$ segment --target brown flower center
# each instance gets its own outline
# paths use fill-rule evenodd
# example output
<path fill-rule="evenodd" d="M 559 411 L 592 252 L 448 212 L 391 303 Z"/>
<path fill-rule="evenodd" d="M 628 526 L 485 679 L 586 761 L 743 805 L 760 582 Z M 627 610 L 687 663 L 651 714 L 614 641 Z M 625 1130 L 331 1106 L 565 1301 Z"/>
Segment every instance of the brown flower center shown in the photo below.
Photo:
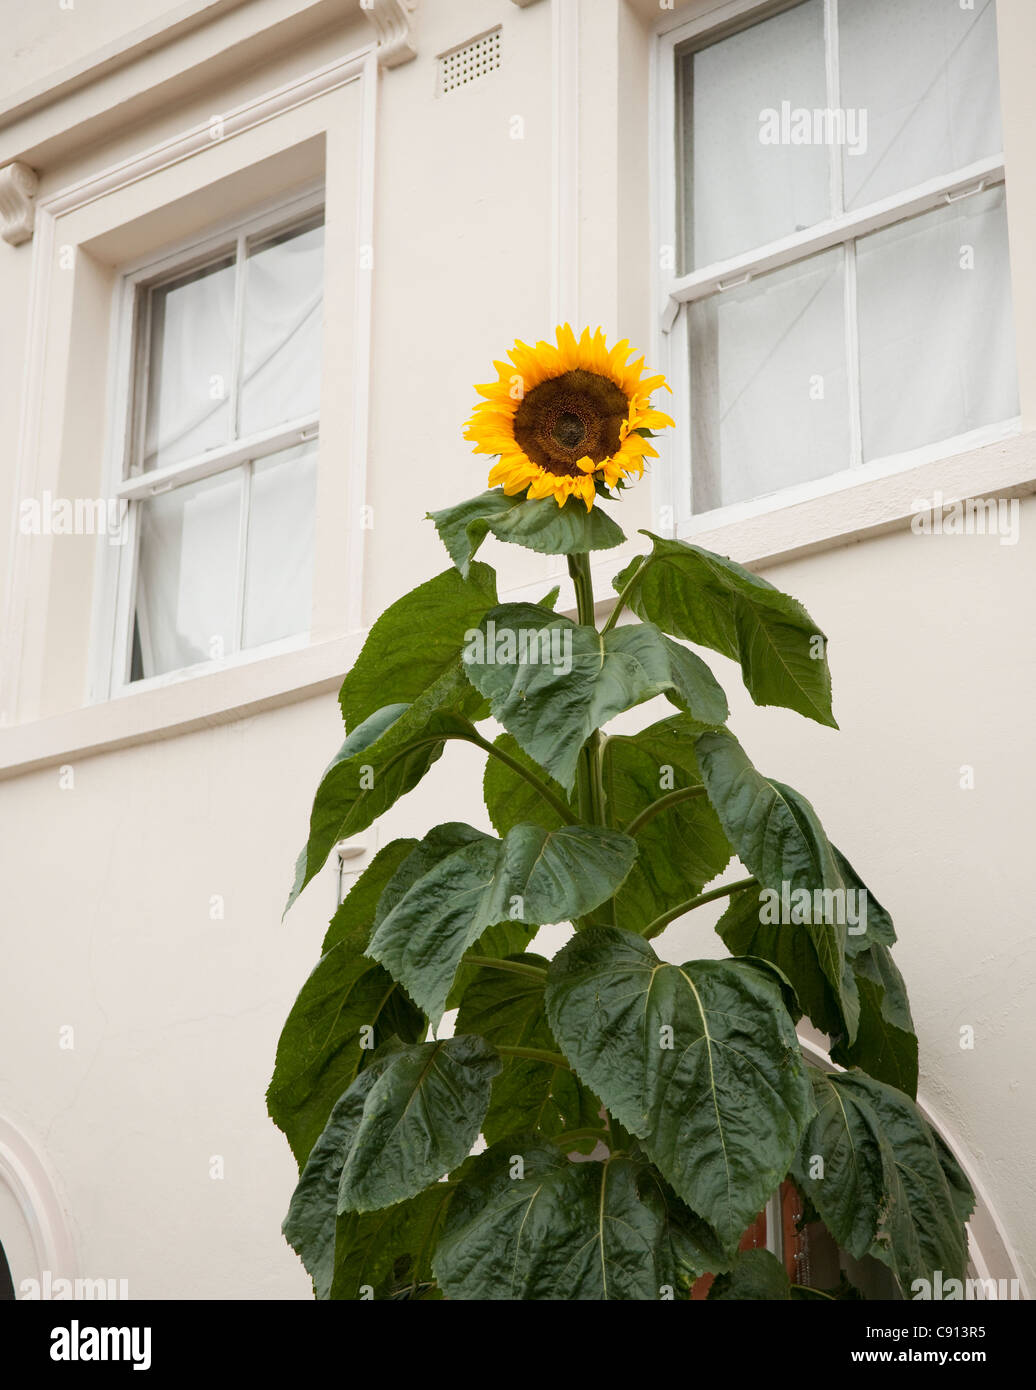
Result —
<path fill-rule="evenodd" d="M 619 451 L 621 425 L 628 418 L 629 402 L 624 392 L 610 379 L 580 368 L 541 383 L 523 398 L 514 417 L 514 436 L 527 456 L 545 470 L 557 476 L 583 476 L 577 460 L 587 456 L 599 464 Z"/>

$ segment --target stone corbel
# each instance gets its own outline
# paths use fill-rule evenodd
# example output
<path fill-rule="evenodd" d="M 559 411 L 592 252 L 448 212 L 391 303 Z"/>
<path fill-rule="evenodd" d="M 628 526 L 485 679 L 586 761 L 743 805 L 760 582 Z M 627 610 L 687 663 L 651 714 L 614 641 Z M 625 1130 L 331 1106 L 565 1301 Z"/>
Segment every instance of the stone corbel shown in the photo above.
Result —
<path fill-rule="evenodd" d="M 18 245 L 31 239 L 34 228 L 35 196 L 38 180 L 36 173 L 26 163 L 14 162 L 0 169 L 0 236 L 11 245 Z"/>
<path fill-rule="evenodd" d="M 415 58 L 417 53 L 412 30 L 419 0 L 360 0 L 360 8 L 375 28 L 377 35 L 377 54 L 379 65 L 384 68 L 396 67 Z"/>

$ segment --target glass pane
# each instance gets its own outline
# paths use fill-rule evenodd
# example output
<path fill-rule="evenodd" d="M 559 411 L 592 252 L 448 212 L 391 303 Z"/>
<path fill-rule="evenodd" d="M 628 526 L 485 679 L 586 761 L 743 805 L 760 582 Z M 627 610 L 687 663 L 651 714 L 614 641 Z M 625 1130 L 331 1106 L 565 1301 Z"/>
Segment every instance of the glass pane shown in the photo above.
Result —
<path fill-rule="evenodd" d="M 846 206 L 852 210 L 999 152 L 1002 146 L 994 0 L 978 0 L 974 8 L 963 9 L 957 0 L 839 0 L 841 103 L 848 110 L 864 108 L 867 118 L 866 147 L 860 153 L 844 151 Z"/>
<path fill-rule="evenodd" d="M 861 239 L 857 246 L 861 384 L 864 456 L 868 459 L 889 456 L 1013 418 L 1019 410 L 1004 188 L 999 187 Z"/>
<path fill-rule="evenodd" d="M 681 59 L 681 85 L 683 109 L 684 267 L 685 272 L 735 255 L 810 226 L 830 215 L 830 153 L 825 144 L 793 144 L 785 138 L 790 127 L 782 118 L 783 110 L 827 108 L 822 0 L 809 0 L 805 3 Z M 776 133 L 776 143 L 763 142 Z"/>
<path fill-rule="evenodd" d="M 698 512 L 771 493 L 789 485 L 834 473 L 850 465 L 850 444 L 844 321 L 844 250 L 839 248 L 691 305 L 689 313 L 691 384 L 693 511 Z"/>
<path fill-rule="evenodd" d="M 141 503 L 136 611 L 139 645 L 138 673 L 146 678 L 229 654 L 237 648 L 237 584 L 243 469 L 235 469 Z"/>
<path fill-rule="evenodd" d="M 315 442 L 269 456 L 255 463 L 251 491 L 245 592 L 244 647 L 251 647 L 307 631 L 310 625 L 314 544 L 317 447 Z"/>
<path fill-rule="evenodd" d="M 242 437 L 318 411 L 320 394 L 324 231 L 323 224 L 292 230 L 253 244 L 248 251 L 246 276 L 242 380 L 239 432 Z"/>
<path fill-rule="evenodd" d="M 143 468 L 153 469 L 191 457 L 228 441 L 233 362 L 234 292 L 234 257 L 230 256 L 150 291 L 150 330 L 144 454 Z"/>

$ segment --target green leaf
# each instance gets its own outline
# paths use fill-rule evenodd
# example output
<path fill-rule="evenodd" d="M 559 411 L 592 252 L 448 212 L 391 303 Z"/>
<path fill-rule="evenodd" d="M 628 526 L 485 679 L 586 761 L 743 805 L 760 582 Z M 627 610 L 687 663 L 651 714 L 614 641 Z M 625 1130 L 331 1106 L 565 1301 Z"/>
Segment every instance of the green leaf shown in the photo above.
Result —
<path fill-rule="evenodd" d="M 615 898 L 615 920 L 627 930 L 641 932 L 674 904 L 694 897 L 727 866 L 733 851 L 705 794 L 679 802 L 656 815 L 637 831 L 638 858 Z M 694 740 L 704 727 L 688 716 L 678 715 L 663 720 L 633 736 L 608 737 L 603 752 L 603 778 L 609 818 L 616 826 L 625 826 L 650 805 L 674 791 L 703 787 L 694 751 Z"/>
<path fill-rule="evenodd" d="M 759 774 L 734 736 L 725 730 L 703 733 L 696 741 L 696 751 L 708 794 L 726 834 L 742 862 L 774 897 L 769 905 L 781 916 L 786 902 L 794 908 L 794 894 L 807 893 L 812 917 L 816 893 L 836 895 L 820 901 L 822 920 L 784 923 L 783 931 L 807 933 L 849 1042 L 855 1040 L 859 1016 L 859 1000 L 851 970 L 846 972 L 846 885 L 837 857 L 810 803 L 792 788 Z M 751 953 L 773 960 L 789 976 L 806 1011 L 813 1006 L 821 990 L 808 987 L 806 979 L 789 968 L 793 948 L 800 965 L 807 959 L 804 946 L 781 945 L 781 959 L 775 959 L 758 946 Z"/>
<path fill-rule="evenodd" d="M 322 957 L 303 986 L 284 1025 L 278 1045 L 275 1068 L 267 1095 L 269 1114 L 286 1135 L 298 1162 L 303 1164 L 326 1123 L 334 1105 L 372 1053 L 361 1045 L 361 1028 L 372 1027 L 373 1048 L 395 1033 L 408 1043 L 423 1038 L 427 1022 L 387 972 L 364 956 L 382 890 L 418 842 L 397 839 L 377 854 L 334 915 L 326 937 Z"/>
<path fill-rule="evenodd" d="M 494 1081 L 492 1099 L 481 1130 L 490 1145 L 510 1134 L 534 1131 L 550 1137 L 581 1128 L 604 1128 L 600 1100 L 583 1086 L 568 1067 L 520 1057 L 504 1057 L 501 1074 Z M 555 1053 L 559 1048 L 547 1021 L 545 1009 L 545 975 L 540 979 L 491 967 L 472 967 L 473 978 L 462 998 L 456 1024 L 457 1032 L 478 1034 L 495 1046 L 525 1047 Z M 548 960 L 532 953 L 514 954 L 513 960 L 547 969 Z"/>
<path fill-rule="evenodd" d="M 333 1277 L 337 1216 L 347 1211 L 366 1212 L 386 1207 L 414 1196 L 464 1160 L 476 1138 L 490 1098 L 491 1081 L 500 1068 L 500 1058 L 482 1038 L 465 1036 L 411 1046 L 391 1039 L 339 1099 L 302 1172 L 283 1225 L 285 1237 L 299 1255 L 313 1279 L 319 1297 L 326 1297 Z"/>
<path fill-rule="evenodd" d="M 580 749 L 587 737 L 616 715 L 661 693 L 708 724 L 722 723 L 728 714 L 725 697 L 705 664 L 650 625 L 622 626 L 604 635 L 530 604 L 510 604 L 494 609 L 481 625 L 481 638 L 466 647 L 463 659 L 470 681 L 491 703 L 492 713 L 532 758 L 569 792 L 574 784 Z"/>
<path fill-rule="evenodd" d="M 739 1253 L 729 1273 L 718 1274 L 708 1292 L 708 1301 L 788 1301 L 791 1297 L 791 1283 L 783 1265 L 772 1253 L 764 1249 L 751 1249 Z"/>
<path fill-rule="evenodd" d="M 846 956 L 851 957 L 867 950 L 873 943 L 890 947 L 895 944 L 897 937 L 890 915 L 864 883 L 848 860 L 836 847 L 832 846 L 841 876 L 847 887 L 855 891 L 858 901 L 866 903 L 865 932 L 848 932 L 846 943 Z"/>
<path fill-rule="evenodd" d="M 829 1074 L 814 1072 L 812 1077 L 818 1110 L 803 1137 L 792 1173 L 838 1243 L 857 1259 L 870 1252 L 891 1269 L 905 1294 L 915 1278 L 933 1279 L 936 1268 L 945 1278 L 965 1278 L 968 1255 L 964 1223 L 973 1206 L 973 1195 L 961 1170 L 912 1102 L 898 1090 L 856 1072 Z"/>
<path fill-rule="evenodd" d="M 347 730 L 352 731 L 387 704 L 414 702 L 435 681 L 455 667 L 469 630 L 477 628 L 488 610 L 497 605 L 496 576 L 491 567 L 475 563 L 465 579 L 453 567 L 411 591 L 387 608 L 373 625 L 356 662 L 341 686 L 339 699 Z"/>
<path fill-rule="evenodd" d="M 436 1277 L 448 1298 L 458 1300 L 611 1300 L 644 1301 L 686 1297 L 694 1279 L 721 1259 L 707 1228 L 690 1213 L 643 1160 L 622 1156 L 599 1162 L 573 1163 L 551 1146 L 527 1141 L 520 1147 L 507 1140 L 479 1157 L 455 1194 L 432 1262 Z"/>
<path fill-rule="evenodd" d="M 591 928 L 578 933 L 552 961 L 546 994 L 549 1023 L 567 1058 L 624 1127 L 641 1140 L 645 1151 L 684 1201 L 714 1228 L 727 1250 L 734 1251 L 742 1233 L 783 1178 L 814 1105 L 795 1033 L 777 985 L 754 967 L 738 961 L 694 961 L 679 967 L 662 962 L 644 939 L 614 928 Z"/>
<path fill-rule="evenodd" d="M 527 500 L 521 495 L 507 496 L 501 488 L 495 488 L 457 505 L 428 514 L 454 563 L 462 575 L 466 576 L 472 559 L 489 532 L 501 541 L 514 543 L 541 554 L 565 554 L 610 549 L 622 544 L 627 539 L 616 523 L 597 505 L 589 511 L 573 503 L 560 508 L 553 498 Z"/>
<path fill-rule="evenodd" d="M 790 982 L 802 1011 L 823 1031 L 838 1037 L 844 1027 L 839 1005 L 819 961 L 813 938 L 804 925 L 784 924 L 761 920 L 760 890 L 749 888 L 732 895 L 728 907 L 716 924 L 716 930 L 732 955 L 765 960 L 780 970 Z"/>
<path fill-rule="evenodd" d="M 415 787 L 442 752 L 448 737 L 474 737 L 474 729 L 460 712 L 468 705 L 470 688 L 457 665 L 437 680 L 413 703 L 390 705 L 377 712 L 352 731 L 321 779 L 311 813 L 309 837 L 297 860 L 295 880 L 285 908 L 285 913 L 325 862 L 334 844 L 365 829 L 401 797 Z"/>
<path fill-rule="evenodd" d="M 551 832 L 530 824 L 513 827 L 501 841 L 464 826 L 448 825 L 434 830 L 414 853 L 420 873 L 406 861 L 386 891 L 368 952 L 397 978 L 437 1026 L 462 956 L 491 925 L 509 919 L 534 926 L 574 920 L 609 898 L 629 871 L 637 851 L 634 842 L 620 833 L 594 827 L 564 826 Z"/>
<path fill-rule="evenodd" d="M 639 557 L 613 581 L 620 592 L 632 581 L 627 601 L 633 612 L 673 635 L 707 647 L 740 663 L 745 683 L 756 704 L 785 706 L 831 727 L 837 727 L 831 708 L 831 681 L 826 654 L 826 639 L 801 604 L 735 562 L 684 542 L 664 539 L 644 530 L 654 546 L 650 557 Z"/>
<path fill-rule="evenodd" d="M 875 943 L 850 960 L 860 1001 L 860 1015 L 857 1036 L 851 1045 L 842 1040 L 831 1049 L 832 1060 L 848 1067 L 857 1066 L 876 1079 L 896 1087 L 912 1098 L 916 1098 L 918 1075 L 918 1045 L 904 981 L 886 945 Z"/>
<path fill-rule="evenodd" d="M 347 1212 L 337 1218 L 334 1254 L 334 1273 L 328 1296 L 333 1300 L 355 1300 L 372 1296 L 376 1299 L 398 1298 L 404 1289 L 418 1288 L 432 1281 L 431 1257 L 455 1189 L 455 1184 L 437 1182 L 415 1196 L 391 1207 L 367 1213 Z"/>
<path fill-rule="evenodd" d="M 483 796 L 492 824 L 499 834 L 503 835 L 515 825 L 523 823 L 536 825 L 552 830 L 564 824 L 556 809 L 540 795 L 534 787 L 498 758 L 490 756 L 487 760 L 483 778 Z M 493 745 L 525 766 L 545 783 L 553 793 L 575 813 L 576 809 L 561 786 L 548 776 L 533 759 L 529 757 L 510 734 L 504 733 L 495 740 Z"/>

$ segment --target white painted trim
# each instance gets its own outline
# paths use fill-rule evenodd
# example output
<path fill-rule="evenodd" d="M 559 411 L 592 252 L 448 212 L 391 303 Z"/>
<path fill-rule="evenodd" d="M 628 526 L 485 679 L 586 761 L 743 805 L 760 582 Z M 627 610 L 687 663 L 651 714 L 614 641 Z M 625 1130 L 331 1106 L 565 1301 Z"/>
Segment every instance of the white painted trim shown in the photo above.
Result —
<path fill-rule="evenodd" d="M 985 1185 L 977 1175 L 974 1162 L 961 1141 L 919 1092 L 916 1104 L 920 1113 L 946 1144 L 963 1170 L 975 1194 L 975 1211 L 966 1226 L 970 1259 L 978 1278 L 1017 1279 L 1022 1299 L 1028 1301 L 1029 1295 L 1024 1274 L 1013 1246 L 993 1205 Z M 830 1073 L 846 1070 L 832 1061 L 828 1053 L 813 1039 L 800 1033 L 799 1042 L 806 1060 Z"/>
<path fill-rule="evenodd" d="M 337 691 L 344 673 L 357 658 L 362 642 L 361 636 L 348 636 L 274 655 L 243 654 L 240 660 L 222 662 L 220 669 L 189 677 L 159 678 L 129 687 L 125 695 L 63 714 L 29 722 L 6 730 L 0 738 L 0 780 L 87 757 L 243 719 L 266 710 Z"/>
<path fill-rule="evenodd" d="M 374 246 L 375 242 L 376 146 L 379 91 L 376 54 L 371 53 L 364 61 L 361 127 L 360 182 L 357 210 L 357 255 L 355 273 L 352 448 L 349 464 L 349 502 L 352 523 L 347 529 L 350 539 L 348 562 L 348 624 L 350 632 L 360 632 L 364 623 L 363 585 L 366 554 L 366 530 L 362 524 L 367 497 L 371 378 L 372 368 Z M 371 265 L 365 269 L 363 248 L 371 248 Z"/>
<path fill-rule="evenodd" d="M 3 627 L 0 633 L 0 727 L 16 723 L 19 712 L 18 692 L 22 681 L 29 551 L 18 530 L 19 499 L 37 495 L 38 443 L 44 407 L 44 363 L 57 218 L 171 167 L 211 147 L 210 123 L 205 121 L 146 150 L 55 191 L 38 201 L 29 297 L 24 386 L 21 398 L 11 526 L 11 542 Z M 374 106 L 370 91 L 377 70 L 374 44 L 340 57 L 273 90 L 250 99 L 223 115 L 223 140 L 252 129 L 356 80 L 366 83 L 359 200 L 366 226 L 372 230 L 373 208 Z M 360 285 L 361 271 L 357 265 L 358 288 L 365 289 L 356 323 L 364 347 L 357 376 L 356 415 L 367 415 L 369 398 L 360 394 L 360 380 L 366 392 L 369 387 L 370 289 Z M 91 663 L 87 684 L 88 695 L 96 697 L 103 684 Z M 366 470 L 365 435 L 363 448 L 349 464 L 355 474 Z M 362 556 L 356 565 L 362 576 Z"/>
<path fill-rule="evenodd" d="M 9 1120 L 0 1115 L 0 1180 L 14 1195 L 29 1230 L 39 1274 L 49 1270 L 54 1278 L 75 1279 L 78 1268 L 75 1246 L 66 1214 L 55 1185 L 39 1152 L 24 1133 Z"/>
<path fill-rule="evenodd" d="M 579 332 L 579 144 L 580 134 L 579 0 L 551 0 L 552 85 L 552 209 L 551 312 L 555 324 L 570 322 Z"/>

